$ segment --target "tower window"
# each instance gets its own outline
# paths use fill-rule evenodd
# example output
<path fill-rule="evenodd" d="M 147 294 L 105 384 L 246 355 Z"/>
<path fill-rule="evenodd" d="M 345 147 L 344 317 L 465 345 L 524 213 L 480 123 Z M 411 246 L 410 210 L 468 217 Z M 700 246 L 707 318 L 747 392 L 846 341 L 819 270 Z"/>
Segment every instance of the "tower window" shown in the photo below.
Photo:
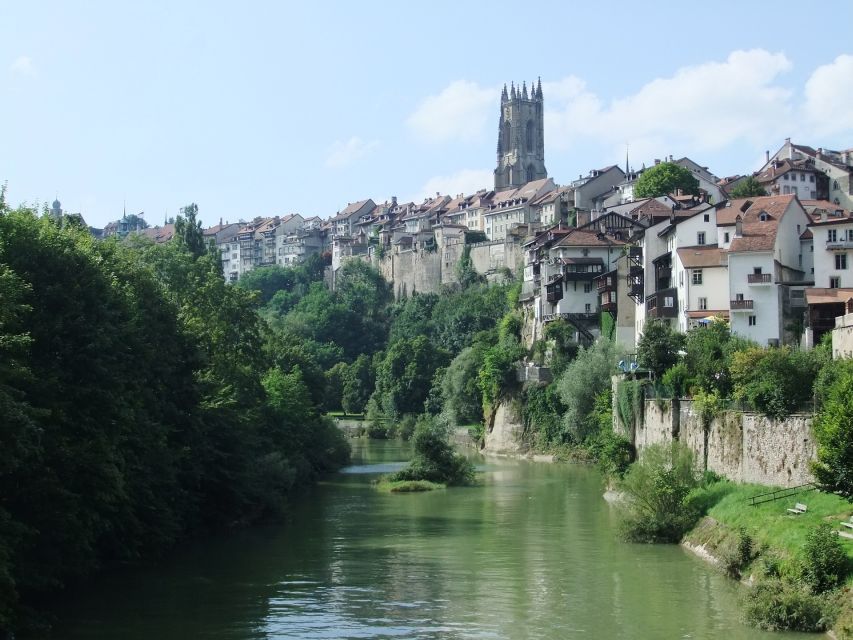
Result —
<path fill-rule="evenodd" d="M 532 120 L 528 120 L 526 127 L 526 151 L 531 152 L 534 147 L 534 125 Z"/>

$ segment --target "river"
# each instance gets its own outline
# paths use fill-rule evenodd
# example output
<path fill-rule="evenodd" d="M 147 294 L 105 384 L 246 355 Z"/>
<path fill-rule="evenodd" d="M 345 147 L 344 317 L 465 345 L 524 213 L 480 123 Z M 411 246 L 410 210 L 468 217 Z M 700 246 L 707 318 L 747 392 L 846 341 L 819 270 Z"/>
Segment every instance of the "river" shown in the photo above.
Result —
<path fill-rule="evenodd" d="M 354 441 L 353 466 L 301 494 L 292 504 L 291 521 L 195 543 L 153 567 L 104 575 L 92 586 L 66 597 L 57 612 L 56 638 L 131 640 L 289 638 L 595 639 L 724 638 L 731 640 L 780 637 L 741 625 L 735 585 L 678 546 L 630 545 L 617 540 L 615 509 L 603 500 L 602 478 L 592 467 L 477 458 L 483 480 L 481 486 L 407 495 L 380 494 L 370 484 L 377 474 L 397 468 L 409 455 L 408 446 L 398 442 Z"/>

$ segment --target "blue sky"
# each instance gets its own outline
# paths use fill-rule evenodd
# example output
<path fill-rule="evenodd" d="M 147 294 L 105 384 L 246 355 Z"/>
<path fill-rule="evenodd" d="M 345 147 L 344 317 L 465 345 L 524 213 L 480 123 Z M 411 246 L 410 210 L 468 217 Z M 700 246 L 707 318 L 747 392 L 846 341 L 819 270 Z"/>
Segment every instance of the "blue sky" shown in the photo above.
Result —
<path fill-rule="evenodd" d="M 853 1 L 827 0 L 816 5 L 780 0 L 773 2 L 658 3 L 382 2 L 30 2 L 0 2 L 0 181 L 7 181 L 11 203 L 59 200 L 97 227 L 120 216 L 125 201 L 128 213 L 142 211 L 152 225 L 194 201 L 206 223 L 296 212 L 327 217 L 356 199 L 420 199 L 437 191 L 454 194 L 492 186 L 500 86 L 542 77 L 546 108 L 546 167 L 557 183 L 565 183 L 593 168 L 624 162 L 626 143 L 634 167 L 668 155 L 689 156 L 721 176 L 752 171 L 790 135 L 795 142 L 838 149 L 853 147 Z"/>

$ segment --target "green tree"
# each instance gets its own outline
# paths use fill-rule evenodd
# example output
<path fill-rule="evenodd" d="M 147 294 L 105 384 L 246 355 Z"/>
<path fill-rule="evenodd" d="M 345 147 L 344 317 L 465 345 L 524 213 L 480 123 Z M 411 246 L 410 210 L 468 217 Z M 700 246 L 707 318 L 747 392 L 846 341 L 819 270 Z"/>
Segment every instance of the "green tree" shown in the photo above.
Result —
<path fill-rule="evenodd" d="M 389 477 L 393 481 L 411 481 L 422 480 L 450 485 L 460 485 L 469 484 L 474 479 L 474 469 L 472 464 L 463 456 L 453 451 L 447 430 L 441 427 L 433 417 L 420 416 L 414 430 L 414 455 L 408 466 Z"/>
<path fill-rule="evenodd" d="M 600 424 L 595 414 L 596 398 L 601 394 L 611 388 L 611 377 L 615 371 L 616 364 L 619 358 L 619 352 L 612 341 L 602 339 L 587 348 L 581 347 L 576 358 L 571 362 L 556 383 L 560 397 L 566 409 L 563 419 L 563 441 L 581 443 L 589 437 L 598 435 Z"/>
<path fill-rule="evenodd" d="M 344 411 L 356 414 L 364 412 L 367 403 L 374 388 L 375 380 L 371 359 L 363 353 L 351 364 L 347 367 L 342 377 L 342 396 L 341 400 Z"/>
<path fill-rule="evenodd" d="M 462 287 L 464 289 L 476 284 L 480 284 L 485 282 L 485 277 L 478 273 L 474 267 L 473 262 L 470 256 L 470 246 L 466 244 L 456 266 L 456 274 L 457 280 Z"/>
<path fill-rule="evenodd" d="M 181 213 L 175 222 L 175 240 L 181 243 L 189 250 L 192 255 L 198 257 L 204 254 L 208 249 L 204 241 L 201 220 L 197 219 L 198 211 L 198 205 L 193 203 L 181 209 Z"/>
<path fill-rule="evenodd" d="M 641 198 L 658 197 L 674 193 L 679 189 L 685 194 L 699 195 L 699 182 L 692 174 L 690 170 L 671 162 L 663 162 L 647 169 L 640 175 L 634 187 L 634 197 Z"/>
<path fill-rule="evenodd" d="M 643 331 L 637 344 L 637 350 L 638 364 L 652 372 L 657 378 L 661 377 L 666 370 L 678 362 L 679 352 L 683 349 L 685 342 L 685 335 L 673 330 L 667 321 L 653 319 L 646 322 Z"/>
<path fill-rule="evenodd" d="M 835 378 L 825 395 L 825 399 L 814 421 L 814 430 L 818 445 L 817 459 L 813 469 L 818 482 L 829 491 L 836 492 L 853 501 L 853 361 L 848 360 L 836 366 Z"/>
<path fill-rule="evenodd" d="M 429 393 L 435 371 L 449 362 L 449 355 L 445 350 L 434 347 L 424 335 L 412 339 L 398 341 L 390 346 L 378 364 L 376 372 L 376 386 L 374 394 L 378 406 L 385 417 L 394 421 L 398 420 L 405 414 L 418 414 L 423 412 L 425 401 Z"/>
<path fill-rule="evenodd" d="M 448 414 L 453 425 L 465 425 L 478 423 L 482 421 L 482 394 L 478 385 L 478 375 L 483 363 L 485 352 L 489 346 L 477 340 L 473 345 L 462 350 L 453 360 L 444 372 L 441 383 L 441 391 L 444 409 Z"/>
<path fill-rule="evenodd" d="M 740 182 L 728 192 L 731 198 L 744 198 L 766 196 L 769 194 L 764 187 L 758 182 L 754 176 L 749 176 Z"/>
<path fill-rule="evenodd" d="M 638 462 L 631 466 L 620 485 L 626 499 L 623 509 L 621 529 L 626 538 L 634 541 L 651 542 L 676 542 L 696 523 L 699 513 L 688 499 L 690 492 L 699 486 L 700 479 L 695 467 L 692 453 L 688 447 L 676 441 L 670 444 L 656 444 L 645 448 Z"/>

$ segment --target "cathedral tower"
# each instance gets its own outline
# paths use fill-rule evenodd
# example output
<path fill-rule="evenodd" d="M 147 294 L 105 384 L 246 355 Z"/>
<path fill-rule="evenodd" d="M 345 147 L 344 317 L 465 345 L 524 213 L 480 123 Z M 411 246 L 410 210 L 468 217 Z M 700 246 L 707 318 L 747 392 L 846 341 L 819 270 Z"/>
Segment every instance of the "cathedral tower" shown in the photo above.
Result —
<path fill-rule="evenodd" d="M 503 190 L 518 187 L 530 181 L 547 178 L 547 171 L 544 164 L 544 136 L 543 97 L 540 79 L 534 88 L 532 84 L 529 96 L 525 82 L 518 90 L 512 83 L 510 91 L 504 86 L 501 98 L 501 112 L 499 126 L 497 148 L 497 166 L 494 172 L 495 190 Z"/>

